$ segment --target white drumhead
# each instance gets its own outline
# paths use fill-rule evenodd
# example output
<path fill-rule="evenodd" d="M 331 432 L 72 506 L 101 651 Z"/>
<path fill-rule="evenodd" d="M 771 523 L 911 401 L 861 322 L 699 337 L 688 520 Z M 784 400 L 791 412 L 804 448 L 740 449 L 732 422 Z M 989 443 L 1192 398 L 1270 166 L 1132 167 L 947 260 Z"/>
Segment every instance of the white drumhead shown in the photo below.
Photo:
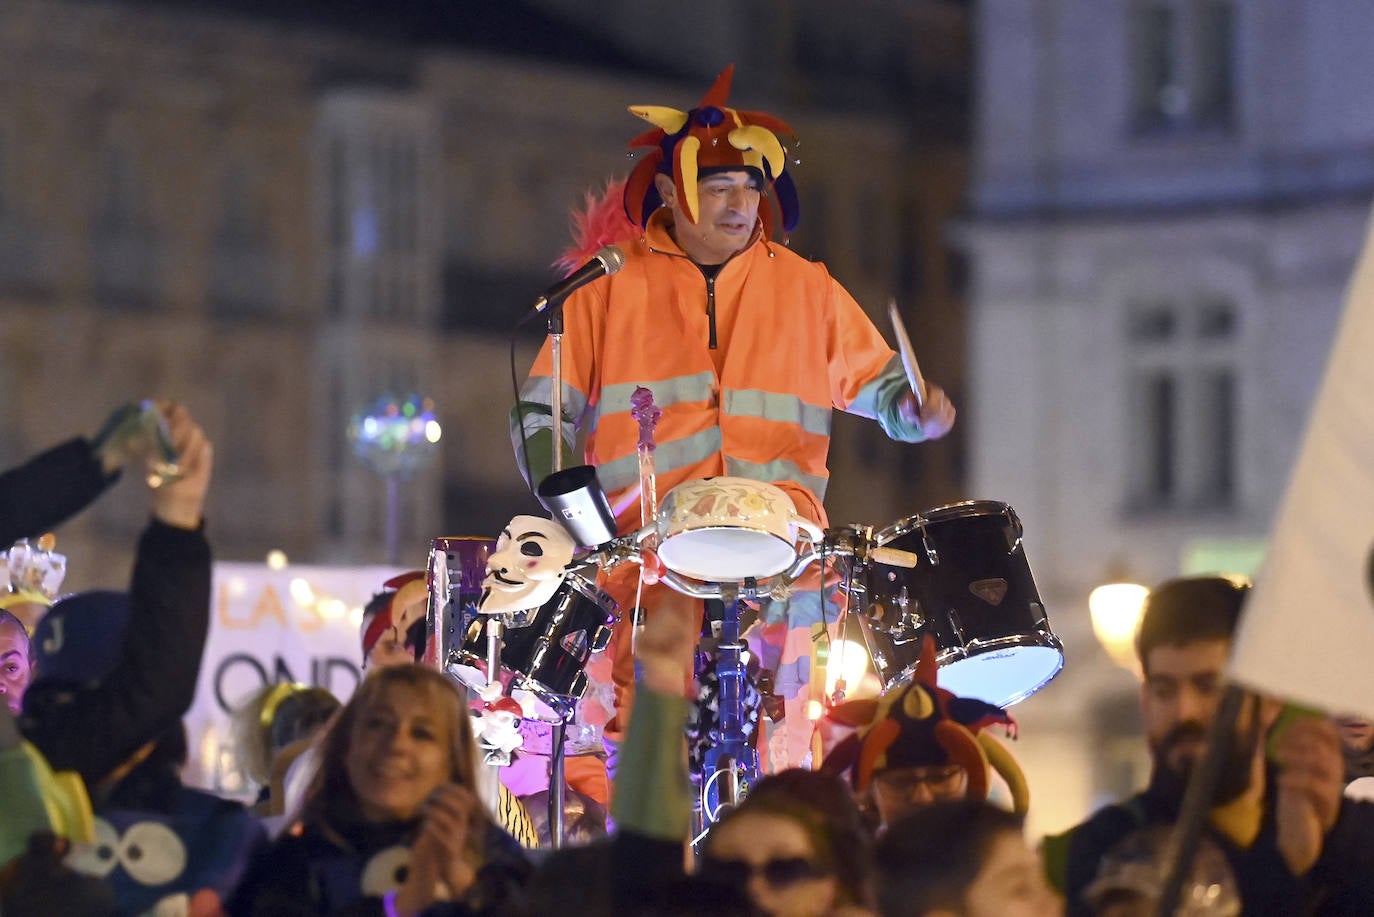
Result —
<path fill-rule="evenodd" d="M 796 552 L 792 546 L 771 534 L 742 528 L 715 527 L 691 530 L 670 536 L 658 548 L 658 557 L 667 568 L 681 575 L 705 582 L 740 582 L 751 577 L 763 578 L 775 575 L 789 568 L 796 561 Z"/>
<path fill-rule="evenodd" d="M 1063 656 L 1061 650 L 1043 646 L 1014 646 L 981 653 L 941 665 L 938 677 L 939 686 L 958 696 L 977 698 L 1000 707 L 1010 706 L 1026 698 L 1049 682 L 1063 666 Z"/>
<path fill-rule="evenodd" d="M 447 668 L 449 675 L 456 679 L 464 685 L 476 692 L 479 692 L 488 685 L 488 680 L 484 670 L 471 664 L 454 662 L 449 664 Z"/>

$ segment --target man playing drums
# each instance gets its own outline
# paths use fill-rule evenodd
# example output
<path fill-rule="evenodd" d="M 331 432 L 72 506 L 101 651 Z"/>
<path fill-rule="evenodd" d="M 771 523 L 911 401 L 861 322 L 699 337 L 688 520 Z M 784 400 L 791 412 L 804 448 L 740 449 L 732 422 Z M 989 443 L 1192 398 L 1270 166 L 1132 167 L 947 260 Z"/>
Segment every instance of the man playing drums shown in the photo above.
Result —
<path fill-rule="evenodd" d="M 808 261 L 772 239 L 773 211 L 764 198 L 777 202 L 785 232 L 798 223 L 797 199 L 777 133 L 792 131 L 772 115 L 726 108 L 733 68 L 726 68 L 697 107 L 687 112 L 655 105 L 629 109 L 655 127 L 631 141 L 631 147 L 651 147 L 627 180 L 623 205 L 633 225 L 618 244 L 625 254 L 624 268 L 575 291 L 564 304 L 562 435 L 570 450 L 579 431 L 585 434 L 585 455 L 615 507 L 621 534 L 639 529 L 637 428 L 629 399 L 636 386 L 649 387 L 662 414 L 655 433 L 657 489 L 660 498 L 685 481 L 728 475 L 771 483 L 787 492 L 800 515 L 822 526 L 832 408 L 876 419 L 891 438 L 912 443 L 945 435 L 954 423 L 955 409 L 939 386 L 931 385 L 919 408 L 900 361 L 859 305 L 821 264 Z M 799 764 L 811 745 L 811 727 L 802 710 L 812 623 L 822 620 L 815 573 L 770 620 L 790 633 L 776 662 L 778 690 L 787 700 L 790 735 L 767 769 Z M 552 470 L 551 352 L 547 343 L 534 363 L 511 421 L 517 459 L 532 486 Z M 616 739 L 627 721 L 634 673 L 626 613 L 612 641 L 618 714 L 607 730 Z M 648 614 L 701 615 L 701 602 L 654 584 L 642 596 Z M 634 605 L 638 568 L 624 564 L 611 572 L 605 587 L 626 610 Z"/>

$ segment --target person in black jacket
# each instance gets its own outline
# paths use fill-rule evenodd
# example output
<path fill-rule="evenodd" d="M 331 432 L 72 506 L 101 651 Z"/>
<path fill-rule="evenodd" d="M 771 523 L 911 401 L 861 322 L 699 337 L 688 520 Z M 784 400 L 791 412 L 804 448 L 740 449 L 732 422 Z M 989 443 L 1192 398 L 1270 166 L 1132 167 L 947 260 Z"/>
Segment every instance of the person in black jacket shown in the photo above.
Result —
<path fill-rule="evenodd" d="M 209 621 L 211 554 L 203 533 L 203 510 L 213 463 L 213 449 L 185 407 L 170 403 L 160 407 L 179 457 L 179 476 L 148 483 L 152 518 L 139 543 L 129 592 L 88 591 L 60 599 L 40 623 L 34 637 L 35 677 L 25 696 L 19 728 L 54 770 L 73 770 L 82 776 L 96 813 L 95 842 L 74 844 L 64 863 L 72 870 L 101 880 L 113 893 L 119 913 L 142 913 L 169 906 L 197 911 L 224 899 L 237 882 L 254 850 L 266 842 L 264 830 L 243 806 L 182 785 L 179 774 L 187 752 L 181 717 L 193 701 Z"/>
<path fill-rule="evenodd" d="M 1247 693 L 1209 810 L 1203 836 L 1220 848 L 1234 874 L 1245 914 L 1374 914 L 1374 805 L 1343 799 L 1344 763 L 1335 725 L 1322 717 L 1302 716 L 1279 719 L 1279 701 Z M 1153 590 L 1146 602 L 1136 643 L 1144 677 L 1140 704 L 1154 766 L 1147 790 L 1101 811 L 1068 832 L 1047 838 L 1043 850 L 1050 879 L 1065 892 L 1070 915 L 1091 913 L 1084 895 L 1109 851 L 1126 836 L 1147 825 L 1170 825 L 1177 819 L 1190 771 L 1202 757 L 1222 693 L 1233 634 L 1250 584 L 1224 575 L 1175 579 Z"/>
<path fill-rule="evenodd" d="M 176 726 L 193 700 L 208 629 L 210 609 L 211 553 L 203 532 L 202 512 L 212 471 L 213 447 L 184 406 L 172 404 L 164 408 L 172 438 L 180 457 L 181 477 L 148 489 L 153 515 L 139 542 L 128 594 L 82 593 L 59 600 L 41 623 L 34 640 L 37 661 L 20 720 L 21 733 L 41 751 L 54 769 L 78 771 L 96 797 L 109 776 L 151 740 Z M 126 606 L 127 617 L 109 613 L 117 604 Z"/>

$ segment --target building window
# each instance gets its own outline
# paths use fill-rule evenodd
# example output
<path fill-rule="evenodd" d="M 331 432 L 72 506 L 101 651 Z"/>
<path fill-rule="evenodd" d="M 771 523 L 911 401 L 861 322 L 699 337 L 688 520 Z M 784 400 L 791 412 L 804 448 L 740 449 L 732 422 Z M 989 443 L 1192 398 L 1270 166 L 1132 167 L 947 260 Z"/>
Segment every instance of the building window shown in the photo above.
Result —
<path fill-rule="evenodd" d="M 1134 0 L 1131 26 L 1134 127 L 1143 131 L 1228 127 L 1233 118 L 1234 30 L 1234 8 L 1232 0 Z"/>
<path fill-rule="evenodd" d="M 438 151 L 430 116 L 424 106 L 400 94 L 371 91 L 343 91 L 331 95 L 322 105 L 317 147 L 322 165 L 323 235 L 327 245 L 326 312 L 331 315 L 405 321 L 430 320 L 436 312 L 440 278 L 437 208 Z"/>
<path fill-rule="evenodd" d="M 1162 300 L 1137 303 L 1129 309 L 1126 334 L 1129 371 L 1128 442 L 1132 443 L 1128 507 L 1138 513 L 1217 510 L 1234 507 L 1237 496 L 1237 483 L 1239 317 L 1233 302 L 1210 296 L 1201 296 L 1188 300 Z"/>
<path fill-rule="evenodd" d="M 91 240 L 93 285 L 96 298 L 104 306 L 119 309 L 147 308 L 155 305 L 157 294 L 156 280 L 161 254 L 149 208 L 146 187 L 136 159 L 126 147 L 111 144 L 105 151 L 100 191 Z"/>
<path fill-rule="evenodd" d="M 235 167 L 229 170 L 224 179 L 220 196 L 221 210 L 213 241 L 212 258 L 207 294 L 212 313 L 219 317 L 234 318 L 269 315 L 276 311 L 277 266 L 272 252 L 266 216 L 263 211 L 259 187 L 244 169 Z"/>
<path fill-rule="evenodd" d="M 45 277 L 47 273 L 44 257 L 44 247 L 37 225 L 21 208 L 15 189 L 21 187 L 21 181 L 16 172 L 18 156 L 11 155 L 16 148 L 12 138 L 18 134 L 0 131 L 0 283 L 6 291 L 32 295 L 40 293 L 46 288 Z"/>

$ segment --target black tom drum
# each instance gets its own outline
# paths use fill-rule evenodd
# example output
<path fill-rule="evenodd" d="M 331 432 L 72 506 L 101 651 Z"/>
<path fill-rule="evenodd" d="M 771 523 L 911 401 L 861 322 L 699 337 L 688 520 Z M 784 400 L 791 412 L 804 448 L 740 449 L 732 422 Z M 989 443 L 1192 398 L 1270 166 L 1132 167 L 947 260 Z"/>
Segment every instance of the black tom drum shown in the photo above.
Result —
<path fill-rule="evenodd" d="M 930 510 L 901 520 L 873 534 L 875 545 L 916 554 L 915 567 L 890 566 L 870 557 L 857 576 L 855 601 L 865 613 L 871 655 L 887 689 L 910 682 L 925 634 L 935 637 L 940 665 L 939 684 L 957 695 L 973 697 L 1004 707 L 1026 698 L 1049 682 L 1063 667 L 1062 643 L 1052 631 L 1024 551 L 1021 522 L 1010 505 L 992 501 L 967 501 Z"/>

